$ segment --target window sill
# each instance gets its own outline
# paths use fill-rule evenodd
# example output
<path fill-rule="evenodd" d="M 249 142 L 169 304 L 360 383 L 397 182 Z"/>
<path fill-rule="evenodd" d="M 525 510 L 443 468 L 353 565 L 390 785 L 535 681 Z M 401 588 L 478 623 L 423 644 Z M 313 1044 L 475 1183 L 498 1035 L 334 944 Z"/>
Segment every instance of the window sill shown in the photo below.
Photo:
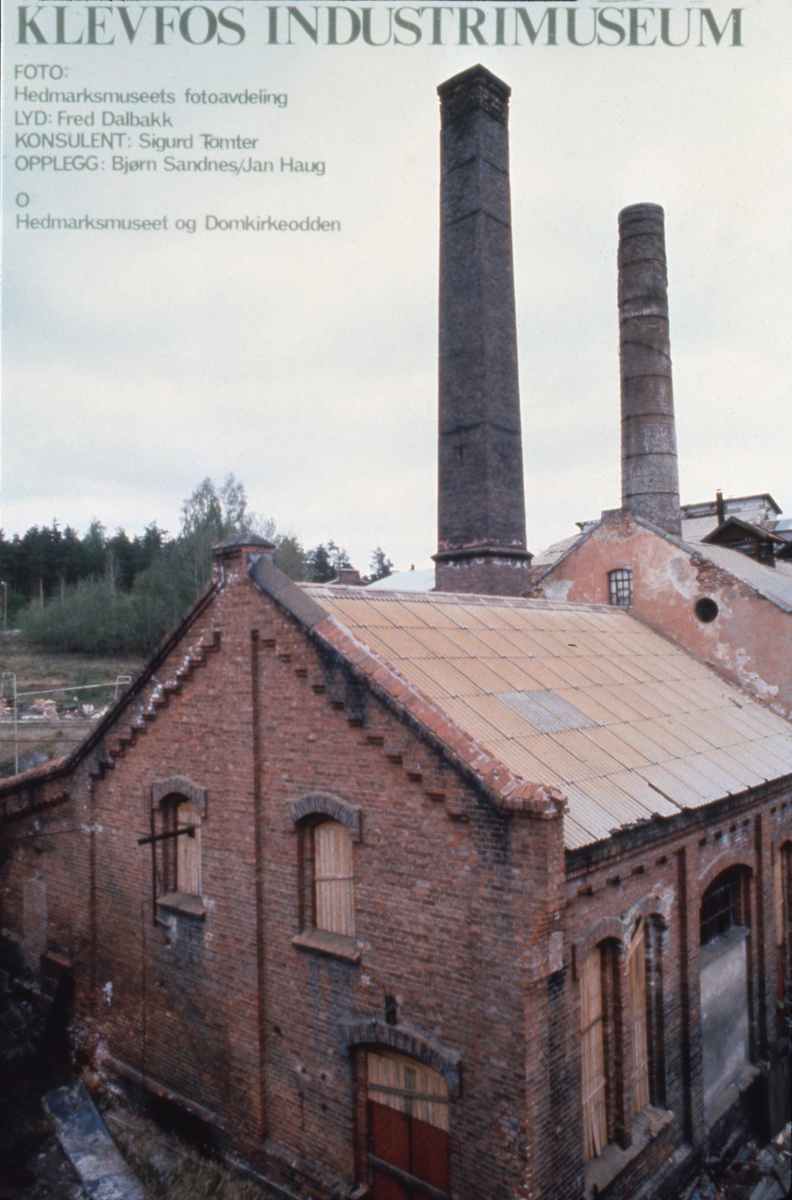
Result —
<path fill-rule="evenodd" d="M 292 944 L 299 949 L 318 952 L 329 957 L 338 958 L 356 964 L 360 963 L 360 956 L 355 939 L 342 935 L 318 929 L 312 929 L 304 931 L 292 939 Z"/>
<path fill-rule="evenodd" d="M 164 894 L 157 899 L 157 907 L 180 913 L 204 921 L 206 914 L 206 910 L 200 896 L 175 891 Z"/>
<path fill-rule="evenodd" d="M 599 1156 L 585 1163 L 585 1190 L 584 1194 L 586 1198 L 598 1195 L 636 1158 L 647 1148 L 673 1120 L 673 1114 L 650 1104 L 634 1118 L 631 1130 L 631 1146 L 623 1148 L 614 1142 L 607 1145 Z"/>

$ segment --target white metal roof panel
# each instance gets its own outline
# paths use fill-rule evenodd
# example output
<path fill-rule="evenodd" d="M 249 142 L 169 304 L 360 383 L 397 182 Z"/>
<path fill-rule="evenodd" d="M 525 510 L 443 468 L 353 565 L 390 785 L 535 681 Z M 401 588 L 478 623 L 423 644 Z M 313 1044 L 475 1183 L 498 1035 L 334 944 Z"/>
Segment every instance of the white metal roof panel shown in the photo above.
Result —
<path fill-rule="evenodd" d="M 577 785 L 578 789 L 603 808 L 612 819 L 612 828 L 650 819 L 653 810 L 644 803 L 613 785 L 611 779 L 599 777 L 580 781 Z"/>
<path fill-rule="evenodd" d="M 704 764 L 699 765 L 696 757 L 683 760 L 670 759 L 662 764 L 666 772 L 690 788 L 699 798 L 701 802 L 709 802 L 729 793 L 728 788 L 724 788 L 721 781 L 716 782 L 706 770 Z"/>
<path fill-rule="evenodd" d="M 662 796 L 683 808 L 696 807 L 704 801 L 703 797 L 686 783 L 682 782 L 675 776 L 667 771 L 663 765 L 654 764 L 642 772 L 645 779 L 658 790 L 658 794 Z"/>
<path fill-rule="evenodd" d="M 687 757 L 691 752 L 691 746 L 677 736 L 674 730 L 669 727 L 666 719 L 647 719 L 635 723 L 633 727 L 658 746 L 664 757 Z M 711 748 L 708 743 L 702 742 L 700 749 L 707 750 Z"/>
<path fill-rule="evenodd" d="M 649 760 L 633 746 L 620 737 L 618 727 L 593 726 L 584 731 L 586 737 L 610 756 L 617 764 L 617 769 L 634 769 L 648 765 Z"/>
<path fill-rule="evenodd" d="M 617 828 L 626 822 L 617 820 L 611 812 L 594 800 L 575 783 L 566 789 L 570 805 L 574 810 L 577 820 L 592 834 L 591 841 L 607 838 Z"/>
<path fill-rule="evenodd" d="M 684 714 L 679 717 L 672 715 L 658 719 L 655 724 L 668 735 L 673 737 L 688 751 L 706 751 L 711 748 L 711 744 L 694 731 L 685 723 L 686 719 Z M 680 750 L 680 754 L 685 752 Z"/>
<path fill-rule="evenodd" d="M 667 816 L 672 816 L 680 812 L 680 806 L 663 795 L 644 778 L 633 772 L 622 771 L 610 777 L 612 785 L 643 804 L 652 815 Z"/>

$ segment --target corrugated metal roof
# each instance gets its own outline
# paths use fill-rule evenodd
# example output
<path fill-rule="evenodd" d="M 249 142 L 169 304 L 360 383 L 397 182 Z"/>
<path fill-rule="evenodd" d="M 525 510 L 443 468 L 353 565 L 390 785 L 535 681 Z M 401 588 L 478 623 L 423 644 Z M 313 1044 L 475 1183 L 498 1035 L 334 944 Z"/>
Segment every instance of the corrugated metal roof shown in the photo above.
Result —
<path fill-rule="evenodd" d="M 311 585 L 304 589 L 326 609 L 341 634 L 348 634 L 415 688 L 490 755 L 527 782 L 559 787 L 570 800 L 565 825 L 567 845 L 574 848 L 609 836 L 614 829 L 710 802 L 792 771 L 792 727 L 665 638 L 655 634 L 619 608 L 427 593 L 395 594 Z"/>
<path fill-rule="evenodd" d="M 777 559 L 775 567 L 770 567 L 739 551 L 723 546 L 697 542 L 684 544 L 686 549 L 703 557 L 752 587 L 763 596 L 787 612 L 792 612 L 792 565 Z"/>

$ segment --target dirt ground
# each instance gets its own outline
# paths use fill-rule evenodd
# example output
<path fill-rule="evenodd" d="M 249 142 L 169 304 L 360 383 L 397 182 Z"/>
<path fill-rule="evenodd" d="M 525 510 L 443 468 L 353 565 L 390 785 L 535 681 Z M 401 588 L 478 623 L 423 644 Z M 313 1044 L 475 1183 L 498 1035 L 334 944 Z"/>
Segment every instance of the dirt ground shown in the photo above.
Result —
<path fill-rule="evenodd" d="M 67 1031 L 59 1024 L 31 981 L 0 972 L 0 1200 L 88 1200 L 41 1104 L 44 1094 L 73 1080 L 79 1066 L 70 1056 Z M 283 1200 L 283 1196 L 223 1164 L 200 1146 L 180 1138 L 167 1124 L 168 1113 L 160 1113 L 164 1126 L 133 1104 L 118 1088 L 94 1089 L 94 1097 L 110 1134 L 152 1200 Z"/>

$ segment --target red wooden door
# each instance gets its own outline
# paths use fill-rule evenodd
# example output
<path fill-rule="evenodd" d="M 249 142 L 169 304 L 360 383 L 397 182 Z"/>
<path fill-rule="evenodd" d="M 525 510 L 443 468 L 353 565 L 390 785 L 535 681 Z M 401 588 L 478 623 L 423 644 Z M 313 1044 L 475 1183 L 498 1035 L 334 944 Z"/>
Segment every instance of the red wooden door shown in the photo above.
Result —
<path fill-rule="evenodd" d="M 449 1193 L 448 1135 L 444 1130 L 374 1101 L 369 1101 L 369 1128 L 371 1136 L 371 1153 L 374 1158 L 396 1169 L 392 1174 L 373 1165 L 373 1200 L 417 1200 Z M 396 1171 L 409 1178 L 396 1178 Z"/>
<path fill-rule="evenodd" d="M 370 1100 L 369 1105 L 369 1123 L 373 1155 L 406 1173 L 410 1171 L 409 1116 Z M 410 1200 L 409 1191 L 392 1176 L 375 1168 L 373 1183 L 373 1200 Z"/>

